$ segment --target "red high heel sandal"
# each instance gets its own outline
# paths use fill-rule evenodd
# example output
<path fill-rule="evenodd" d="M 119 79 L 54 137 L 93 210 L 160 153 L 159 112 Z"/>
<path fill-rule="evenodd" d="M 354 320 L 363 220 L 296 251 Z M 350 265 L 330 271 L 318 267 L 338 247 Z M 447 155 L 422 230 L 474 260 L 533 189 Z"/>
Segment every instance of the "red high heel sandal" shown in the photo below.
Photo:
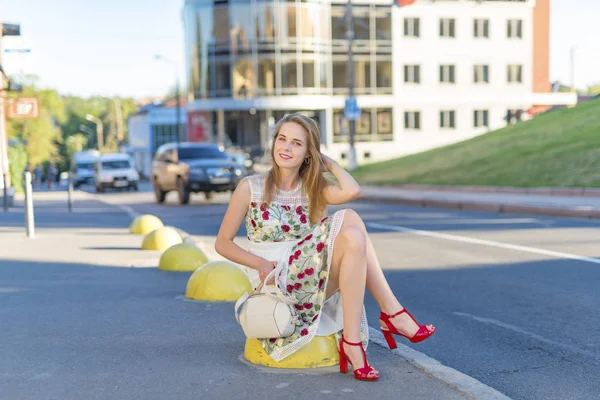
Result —
<path fill-rule="evenodd" d="M 415 343 L 421 342 L 431 336 L 435 331 L 435 326 L 430 332 L 426 325 L 419 325 L 412 315 L 404 307 L 400 312 L 390 315 L 380 312 L 380 320 L 384 322 L 387 327 L 381 327 L 382 332 L 391 350 L 397 348 L 396 342 L 393 336 L 393 334 L 402 336 L 408 339 L 410 342 Z M 418 331 L 411 337 L 408 336 L 398 331 L 391 321 L 392 318 L 403 313 L 408 314 L 411 318 L 419 327 Z"/>
<path fill-rule="evenodd" d="M 352 363 L 346 354 L 343 347 L 344 343 L 351 346 L 360 346 L 362 353 L 364 363 L 364 367 L 357 369 L 353 370 L 355 379 L 359 380 L 370 381 L 375 381 L 379 379 L 379 372 L 369 365 L 366 356 L 366 354 L 361 342 L 353 343 L 346 341 L 342 333 L 342 339 L 340 343 L 339 351 L 340 363 L 340 373 L 348 373 L 348 363 L 352 364 Z"/>

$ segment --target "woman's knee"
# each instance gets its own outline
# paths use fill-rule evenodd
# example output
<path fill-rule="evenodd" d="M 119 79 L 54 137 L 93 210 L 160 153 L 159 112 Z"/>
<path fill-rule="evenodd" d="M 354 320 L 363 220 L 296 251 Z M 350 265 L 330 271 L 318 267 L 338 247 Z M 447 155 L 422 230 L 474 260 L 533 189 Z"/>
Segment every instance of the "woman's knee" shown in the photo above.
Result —
<path fill-rule="evenodd" d="M 357 212 L 351 209 L 346 209 L 344 215 L 344 225 L 349 226 L 355 226 L 360 228 L 364 230 L 365 228 L 364 222 Z"/>
<path fill-rule="evenodd" d="M 343 228 L 340 232 L 336 241 L 341 241 L 346 252 L 352 252 L 362 256 L 366 256 L 366 237 L 364 231 L 360 227 L 354 226 L 348 226 Z"/>

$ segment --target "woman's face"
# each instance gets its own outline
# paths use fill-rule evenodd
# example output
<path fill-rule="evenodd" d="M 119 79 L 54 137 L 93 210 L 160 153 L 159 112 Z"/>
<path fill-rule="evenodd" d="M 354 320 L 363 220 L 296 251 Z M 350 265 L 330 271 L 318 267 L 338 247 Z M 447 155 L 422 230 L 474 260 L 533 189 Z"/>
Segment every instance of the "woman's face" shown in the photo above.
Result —
<path fill-rule="evenodd" d="M 273 151 L 273 156 L 276 163 L 280 168 L 293 169 L 299 169 L 308 154 L 307 139 L 308 134 L 301 125 L 293 122 L 288 122 L 282 125 L 275 140 Z"/>

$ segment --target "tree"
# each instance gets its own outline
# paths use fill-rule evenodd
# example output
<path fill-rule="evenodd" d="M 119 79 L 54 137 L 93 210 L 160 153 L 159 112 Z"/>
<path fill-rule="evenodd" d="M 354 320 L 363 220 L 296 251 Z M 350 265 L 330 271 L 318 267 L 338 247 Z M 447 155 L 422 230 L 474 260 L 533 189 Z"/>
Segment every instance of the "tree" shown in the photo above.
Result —
<path fill-rule="evenodd" d="M 597 84 L 589 85 L 587 89 L 586 94 L 593 95 L 600 94 L 600 83 L 595 83 Z"/>
<path fill-rule="evenodd" d="M 65 119 L 64 105 L 61 96 L 54 90 L 38 90 L 36 87 L 36 77 L 27 77 L 24 84 L 24 88 L 22 93 L 9 95 L 12 97 L 37 97 L 40 104 L 40 108 L 39 117 L 34 119 L 22 119 L 8 120 L 7 127 L 8 137 L 18 139 L 24 143 L 29 165 L 36 165 L 48 161 L 56 161 L 58 154 L 58 144 L 62 142 L 60 125 Z"/>

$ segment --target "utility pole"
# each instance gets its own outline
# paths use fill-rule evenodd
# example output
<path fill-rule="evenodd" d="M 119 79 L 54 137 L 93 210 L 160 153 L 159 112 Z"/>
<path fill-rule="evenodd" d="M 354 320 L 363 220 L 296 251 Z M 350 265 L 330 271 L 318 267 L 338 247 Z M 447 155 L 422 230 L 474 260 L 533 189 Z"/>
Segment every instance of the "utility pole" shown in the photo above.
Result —
<path fill-rule="evenodd" d="M 119 146 L 124 139 L 123 125 L 122 114 L 122 110 L 120 100 L 118 97 L 115 97 L 114 102 L 116 116 L 117 122 L 117 137 Z"/>
<path fill-rule="evenodd" d="M 348 0 L 346 7 L 346 22 L 348 45 L 348 77 L 349 99 L 354 100 L 354 88 L 355 84 L 354 79 L 354 65 L 353 54 L 354 32 L 353 7 L 352 0 Z M 356 120 L 352 119 L 348 119 L 349 125 L 349 155 L 348 168 L 350 171 L 354 170 L 357 166 L 355 146 Z"/>
<path fill-rule="evenodd" d="M 98 151 L 102 151 L 102 150 L 104 146 L 103 125 L 102 121 L 98 118 L 90 114 L 87 114 L 85 118 L 89 121 L 94 123 L 96 125 L 96 129 L 97 143 Z"/>
<path fill-rule="evenodd" d="M 177 131 L 176 129 L 177 135 L 177 144 L 178 146 L 180 142 L 181 126 L 181 104 L 180 85 L 179 76 L 177 73 L 176 78 L 177 76 L 176 85 L 176 117 Z"/>

